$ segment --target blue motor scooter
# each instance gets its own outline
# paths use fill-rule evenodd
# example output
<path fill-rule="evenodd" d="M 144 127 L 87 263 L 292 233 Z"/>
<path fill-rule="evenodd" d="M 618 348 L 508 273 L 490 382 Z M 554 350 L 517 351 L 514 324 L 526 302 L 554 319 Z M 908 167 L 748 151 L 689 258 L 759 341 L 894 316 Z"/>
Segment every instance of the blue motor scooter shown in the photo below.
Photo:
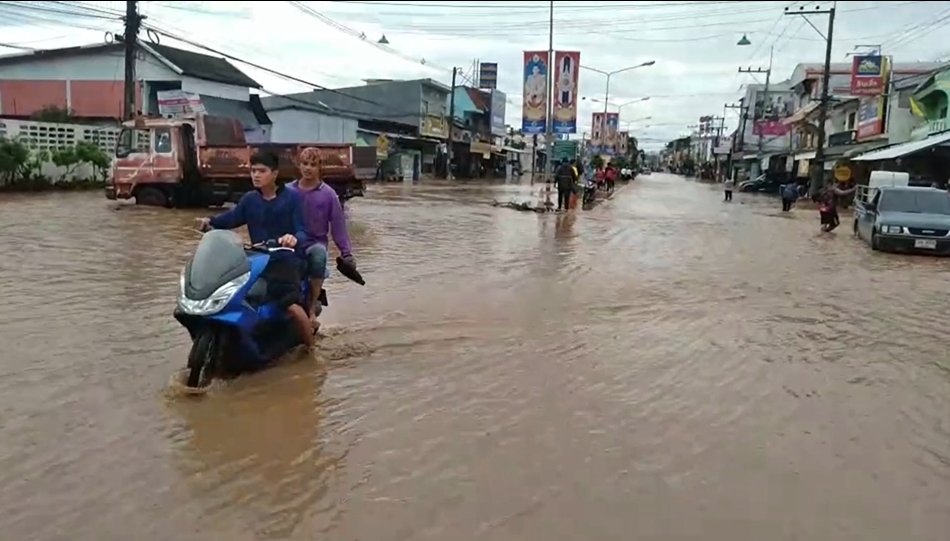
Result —
<path fill-rule="evenodd" d="M 187 386 L 192 387 L 205 387 L 218 375 L 235 374 L 260 369 L 303 342 L 285 313 L 285 309 L 268 297 L 268 286 L 262 274 L 274 252 L 294 250 L 282 247 L 274 240 L 255 245 L 245 245 L 238 235 L 228 230 L 212 230 L 205 234 L 181 274 L 178 300 L 174 316 L 188 331 L 193 342 L 189 355 Z M 300 301 L 307 299 L 310 292 L 309 281 L 303 279 L 300 285 Z M 354 268 L 342 273 L 355 281 L 363 282 Z M 325 289 L 318 297 L 323 306 L 328 304 Z"/>

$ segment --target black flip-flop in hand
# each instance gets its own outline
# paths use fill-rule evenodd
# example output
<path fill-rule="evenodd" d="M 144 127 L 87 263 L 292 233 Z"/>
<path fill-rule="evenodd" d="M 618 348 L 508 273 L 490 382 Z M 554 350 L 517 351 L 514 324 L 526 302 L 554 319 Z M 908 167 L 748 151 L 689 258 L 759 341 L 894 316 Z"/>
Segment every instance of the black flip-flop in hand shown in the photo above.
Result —
<path fill-rule="evenodd" d="M 365 285 L 365 281 L 354 265 L 339 255 L 336 259 L 337 265 L 337 271 L 349 279 L 361 285 Z"/>

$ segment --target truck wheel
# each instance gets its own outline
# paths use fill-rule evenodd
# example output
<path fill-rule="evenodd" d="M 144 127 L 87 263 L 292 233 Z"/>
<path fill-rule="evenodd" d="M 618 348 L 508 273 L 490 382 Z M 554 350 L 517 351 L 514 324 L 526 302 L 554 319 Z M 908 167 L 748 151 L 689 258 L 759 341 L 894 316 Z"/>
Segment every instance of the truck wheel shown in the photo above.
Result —
<path fill-rule="evenodd" d="M 871 240 L 870 244 L 873 251 L 881 251 L 880 241 L 878 236 L 873 229 L 871 235 Z"/>
<path fill-rule="evenodd" d="M 855 238 L 860 237 L 859 232 L 859 225 L 857 220 L 855 220 L 853 224 L 853 234 Z"/>
<path fill-rule="evenodd" d="M 152 186 L 146 186 L 138 189 L 135 193 L 136 204 L 141 205 L 152 206 L 169 207 L 171 203 L 170 199 L 163 190 Z"/>

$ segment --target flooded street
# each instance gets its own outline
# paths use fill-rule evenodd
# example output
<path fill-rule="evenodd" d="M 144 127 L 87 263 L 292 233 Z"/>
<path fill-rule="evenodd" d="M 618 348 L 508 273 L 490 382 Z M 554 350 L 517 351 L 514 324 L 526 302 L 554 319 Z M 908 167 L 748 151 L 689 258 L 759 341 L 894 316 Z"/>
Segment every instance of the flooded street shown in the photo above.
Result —
<path fill-rule="evenodd" d="M 186 361 L 189 339 L 171 316 L 181 267 L 198 241 L 191 212 L 115 206 L 97 193 L 0 196 L 0 282 L 5 303 L 0 317 L 0 538 L 15 540 L 454 540 L 945 540 L 950 529 L 950 362 L 946 346 L 948 261 L 877 253 L 851 238 L 849 210 L 837 235 L 818 235 L 817 211 L 800 209 L 783 216 L 777 200 L 743 194 L 727 205 L 716 187 L 655 173 L 638 179 L 596 209 L 574 215 L 538 215 L 489 206 L 491 200 L 529 199 L 529 186 L 374 186 L 348 209 L 355 250 L 366 288 L 332 276 L 324 325 L 327 333 L 317 357 L 296 356 L 265 372 L 238 379 L 197 400 L 169 393 L 169 379 Z"/>

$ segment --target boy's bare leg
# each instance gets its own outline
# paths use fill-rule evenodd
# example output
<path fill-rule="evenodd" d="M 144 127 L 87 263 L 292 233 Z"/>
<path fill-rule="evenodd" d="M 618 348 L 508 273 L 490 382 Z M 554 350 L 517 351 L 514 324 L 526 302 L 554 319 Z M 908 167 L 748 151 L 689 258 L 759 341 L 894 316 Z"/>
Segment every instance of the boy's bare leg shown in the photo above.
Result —
<path fill-rule="evenodd" d="M 317 319 L 322 311 L 322 306 L 319 300 L 320 294 L 325 279 L 317 279 L 315 278 L 310 280 L 310 292 L 308 300 L 307 313 L 313 327 L 313 331 L 316 332 L 319 328 L 319 323 Z"/>
<path fill-rule="evenodd" d="M 314 346 L 313 328 L 305 310 L 296 303 L 287 309 L 287 314 L 305 346 L 310 347 Z"/>

